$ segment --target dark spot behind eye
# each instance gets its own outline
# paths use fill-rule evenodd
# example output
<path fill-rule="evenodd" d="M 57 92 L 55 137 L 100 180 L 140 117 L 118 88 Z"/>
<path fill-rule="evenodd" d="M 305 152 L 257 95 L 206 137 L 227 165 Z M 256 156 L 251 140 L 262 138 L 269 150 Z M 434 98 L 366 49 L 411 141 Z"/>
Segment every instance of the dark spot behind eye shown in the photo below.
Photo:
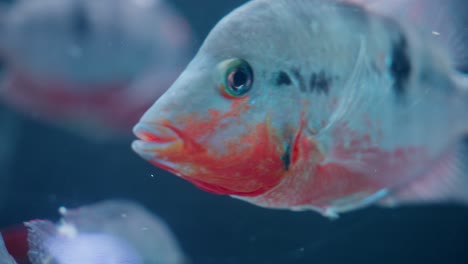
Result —
<path fill-rule="evenodd" d="M 278 74 L 277 72 L 276 83 L 276 84 L 280 86 L 281 85 L 291 85 L 292 82 L 290 78 L 286 72 L 282 71 L 281 70 Z"/>
<path fill-rule="evenodd" d="M 73 11 L 71 19 L 72 19 L 71 26 L 74 33 L 79 39 L 84 38 L 88 35 L 91 30 L 91 25 L 85 8 L 82 4 L 78 4 L 74 7 Z"/>
<path fill-rule="evenodd" d="M 396 94 L 400 97 L 405 94 L 405 92 L 410 75 L 411 71 L 411 66 L 408 54 L 407 45 L 406 39 L 402 36 L 401 39 L 394 45 L 392 50 L 391 59 L 390 72 L 394 80 L 394 90 Z"/>

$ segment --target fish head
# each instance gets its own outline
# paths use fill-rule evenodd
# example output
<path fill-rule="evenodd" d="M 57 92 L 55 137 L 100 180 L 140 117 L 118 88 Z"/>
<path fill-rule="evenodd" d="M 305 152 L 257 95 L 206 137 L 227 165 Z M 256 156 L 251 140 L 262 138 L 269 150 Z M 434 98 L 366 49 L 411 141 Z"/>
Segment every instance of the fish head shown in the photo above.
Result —
<path fill-rule="evenodd" d="M 256 87 L 255 73 L 245 59 L 231 58 L 215 63 L 209 62 L 209 67 L 198 67 L 194 64 L 186 70 L 168 91 L 148 110 L 134 129 L 134 133 L 141 139 L 133 144 L 134 150 L 157 166 L 170 171 L 192 182 L 201 188 L 219 194 L 255 195 L 263 192 L 278 184 L 289 166 L 289 138 L 283 137 L 281 119 L 276 119 L 273 100 L 269 102 L 267 97 L 261 95 L 261 87 Z"/>
<path fill-rule="evenodd" d="M 253 32 L 248 26 L 267 17 L 247 16 L 240 16 L 228 17 L 220 22 L 210 34 L 191 63 L 169 89 L 144 115 L 134 129 L 134 133 L 141 139 L 133 142 L 133 149 L 156 166 L 167 170 L 193 183 L 200 188 L 213 193 L 246 196 L 255 196 L 272 189 L 288 176 L 298 160 L 300 142 L 301 114 L 295 97 L 280 87 L 276 87 L 270 68 L 284 60 L 270 57 L 270 55 L 248 47 L 268 47 L 276 50 L 273 54 L 280 54 L 282 41 L 272 41 L 264 35 L 272 33 L 257 26 Z M 251 23 L 245 23 L 244 19 L 251 19 Z"/>

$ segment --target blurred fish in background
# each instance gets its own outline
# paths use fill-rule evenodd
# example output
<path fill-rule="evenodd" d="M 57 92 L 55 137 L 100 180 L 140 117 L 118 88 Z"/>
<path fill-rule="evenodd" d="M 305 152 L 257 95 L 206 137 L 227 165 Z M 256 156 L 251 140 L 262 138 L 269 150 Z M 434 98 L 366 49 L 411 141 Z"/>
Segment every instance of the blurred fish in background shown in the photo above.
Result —
<path fill-rule="evenodd" d="M 183 68 L 192 54 L 193 36 L 190 26 L 180 14 L 167 2 L 160 0 L 46 0 L 37 1 L 20 0 L 1 3 L 0 16 L 0 59 L 4 69 L 0 83 L 0 96 L 6 104 L 34 118 L 54 123 L 94 139 L 107 139 L 131 134 L 131 128 L 145 110 L 167 89 Z"/>
<path fill-rule="evenodd" d="M 101 264 L 110 263 L 143 264 L 180 264 L 187 263 L 186 258 L 173 235 L 166 224 L 137 203 L 125 200 L 109 200 L 71 210 L 60 208 L 62 218 L 55 224 L 47 220 L 33 220 L 16 227 L 0 231 L 0 264 L 20 264 L 24 263 L 39 264 L 55 263 L 60 264 Z"/>

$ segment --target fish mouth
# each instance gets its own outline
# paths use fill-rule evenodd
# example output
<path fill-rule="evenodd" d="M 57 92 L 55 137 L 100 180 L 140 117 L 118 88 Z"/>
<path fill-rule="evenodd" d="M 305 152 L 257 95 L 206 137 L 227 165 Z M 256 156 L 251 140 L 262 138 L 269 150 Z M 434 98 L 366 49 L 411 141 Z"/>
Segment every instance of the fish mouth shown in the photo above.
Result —
<path fill-rule="evenodd" d="M 170 162 L 164 160 L 164 153 L 171 149 L 174 150 L 182 147 L 183 142 L 180 136 L 173 130 L 161 124 L 148 123 L 144 123 L 140 122 L 133 128 L 133 132 L 139 139 L 132 142 L 132 149 L 146 160 L 153 161 L 157 160 L 166 165 Z"/>

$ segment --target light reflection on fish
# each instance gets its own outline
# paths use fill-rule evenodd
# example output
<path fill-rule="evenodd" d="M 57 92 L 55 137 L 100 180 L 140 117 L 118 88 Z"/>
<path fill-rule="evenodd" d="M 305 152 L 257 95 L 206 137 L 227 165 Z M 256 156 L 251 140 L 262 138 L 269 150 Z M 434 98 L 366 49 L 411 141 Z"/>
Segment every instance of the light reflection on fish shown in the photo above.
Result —
<path fill-rule="evenodd" d="M 96 137 L 106 137 L 112 134 L 128 134 L 133 125 L 144 112 L 170 85 L 180 73 L 192 52 L 192 32 L 184 18 L 166 2 L 161 0 L 46 0 L 38 1 L 20 0 L 2 6 L 0 21 L 0 59 L 5 71 L 2 77 L 0 87 L 1 97 L 6 103 L 31 116 L 61 124 L 65 123 L 87 136 Z"/>
<path fill-rule="evenodd" d="M 134 150 L 155 165 L 170 171 L 208 192 L 231 195 L 260 206 L 298 210 L 313 209 L 329 217 L 377 202 L 388 205 L 429 201 L 447 201 L 468 202 L 468 178 L 465 165 L 466 147 L 461 141 L 468 129 L 468 99 L 466 79 L 454 70 L 458 54 L 453 54 L 447 42 L 436 40 L 437 36 L 425 33 L 429 28 L 411 27 L 411 16 L 402 17 L 378 10 L 378 4 L 387 5 L 392 1 L 380 1 L 370 9 L 344 1 L 308 0 L 249 1 L 222 19 L 211 32 L 195 57 L 171 88 L 146 112 L 133 130 L 140 139 L 133 143 Z M 445 1 L 460 12 L 446 15 L 447 19 L 468 13 L 462 1 Z M 429 21 L 432 13 L 424 13 L 427 1 L 404 1 L 398 10 L 417 3 Z M 465 53 L 467 36 L 460 33 Z M 445 24 L 451 30 L 464 25 Z"/>

